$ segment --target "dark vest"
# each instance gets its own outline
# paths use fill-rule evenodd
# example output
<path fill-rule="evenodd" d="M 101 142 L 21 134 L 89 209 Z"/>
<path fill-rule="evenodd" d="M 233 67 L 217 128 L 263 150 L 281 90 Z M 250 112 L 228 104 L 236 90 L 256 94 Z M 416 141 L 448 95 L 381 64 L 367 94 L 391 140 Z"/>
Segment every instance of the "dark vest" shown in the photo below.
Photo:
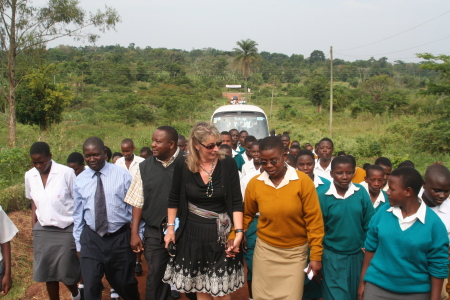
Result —
<path fill-rule="evenodd" d="M 159 228 L 162 219 L 167 216 L 168 204 L 168 198 L 172 185 L 172 181 L 174 170 L 175 162 L 180 159 L 184 160 L 184 153 L 180 151 L 176 159 L 165 169 L 160 162 L 156 161 L 156 157 L 152 156 L 147 159 L 139 165 L 143 187 L 144 197 L 144 202 L 142 214 L 142 218 L 148 226 Z"/>

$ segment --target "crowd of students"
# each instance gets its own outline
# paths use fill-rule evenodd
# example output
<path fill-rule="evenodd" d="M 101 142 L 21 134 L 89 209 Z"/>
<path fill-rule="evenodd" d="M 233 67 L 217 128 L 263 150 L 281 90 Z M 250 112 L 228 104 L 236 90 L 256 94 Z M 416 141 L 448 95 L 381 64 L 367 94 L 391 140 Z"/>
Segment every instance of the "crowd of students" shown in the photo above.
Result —
<path fill-rule="evenodd" d="M 53 162 L 49 144 L 37 142 L 30 147 L 30 157 L 34 167 L 25 174 L 26 197 L 32 200 L 33 217 L 34 281 L 46 282 L 49 299 L 59 299 L 59 282 L 65 283 L 74 299 L 101 299 L 102 281 L 104 275 L 112 287 L 110 299 L 140 299 L 135 275 L 142 272 L 142 252 L 148 267 L 145 299 L 179 299 L 181 291 L 190 299 L 231 299 L 231 293 L 244 285 L 244 259 L 247 270 L 247 284 L 250 299 L 266 300 L 275 299 L 448 299 L 447 289 L 450 225 L 450 171 L 439 163 L 428 167 L 423 178 L 410 160 L 403 162 L 395 170 L 387 157 L 378 157 L 374 164 L 358 167 L 354 157 L 341 152 L 334 156 L 334 145 L 332 139 L 324 138 L 314 145 L 292 141 L 287 133 L 258 140 L 244 131 L 218 132 L 212 124 L 201 122 L 195 125 L 187 139 L 170 126 L 161 126 L 153 132 L 151 148 L 145 147 L 136 155 L 133 141 L 127 138 L 121 142 L 121 152 L 112 153 L 98 137 L 90 137 L 83 144 L 83 153 L 71 153 L 66 166 Z M 9 242 L 18 231 L 0 208 L 0 270 L 1 288 L 5 294 L 11 289 L 11 258 Z"/>

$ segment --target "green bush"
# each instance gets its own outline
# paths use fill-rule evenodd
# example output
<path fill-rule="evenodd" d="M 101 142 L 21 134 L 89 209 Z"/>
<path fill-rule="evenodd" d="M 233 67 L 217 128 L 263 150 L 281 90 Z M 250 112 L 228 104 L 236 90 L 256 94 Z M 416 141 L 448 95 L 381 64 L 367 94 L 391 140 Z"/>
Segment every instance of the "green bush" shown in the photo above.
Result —
<path fill-rule="evenodd" d="M 0 187 L 4 188 L 5 187 L 15 184 L 19 182 L 23 182 L 24 175 L 27 170 L 31 168 L 30 158 L 27 150 L 20 148 L 14 148 L 12 149 L 2 149 L 0 152 Z"/>
<path fill-rule="evenodd" d="M 0 194 L 0 204 L 5 212 L 10 212 L 19 210 L 30 209 L 30 200 L 25 198 L 25 186 L 23 182 L 18 184 L 14 185 L 2 190 Z"/>
<path fill-rule="evenodd" d="M 359 157 L 363 157 L 367 158 L 372 157 L 377 157 L 381 156 L 382 152 L 381 143 L 377 141 L 376 141 L 371 137 L 367 136 L 365 137 L 357 137 L 356 141 L 357 141 L 358 146 L 355 154 Z"/>

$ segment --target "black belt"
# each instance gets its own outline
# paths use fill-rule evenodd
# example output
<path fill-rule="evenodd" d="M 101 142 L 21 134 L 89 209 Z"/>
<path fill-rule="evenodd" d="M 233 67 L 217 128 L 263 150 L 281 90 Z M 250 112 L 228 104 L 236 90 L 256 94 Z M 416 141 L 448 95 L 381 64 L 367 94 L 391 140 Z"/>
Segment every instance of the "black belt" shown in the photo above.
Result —
<path fill-rule="evenodd" d="M 122 233 L 129 229 L 130 229 L 130 224 L 128 223 L 126 224 L 116 231 L 112 233 L 107 233 L 102 237 L 112 237 Z"/>

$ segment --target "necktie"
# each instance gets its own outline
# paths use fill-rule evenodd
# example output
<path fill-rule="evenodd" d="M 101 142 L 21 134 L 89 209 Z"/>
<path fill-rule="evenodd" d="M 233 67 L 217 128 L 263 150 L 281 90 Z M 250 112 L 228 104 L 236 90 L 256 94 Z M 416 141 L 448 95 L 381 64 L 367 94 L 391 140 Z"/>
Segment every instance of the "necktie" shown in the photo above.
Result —
<path fill-rule="evenodd" d="M 94 173 L 97 177 L 97 186 L 95 194 L 95 229 L 98 234 L 102 237 L 108 232 L 107 211 L 106 206 L 106 202 L 105 193 L 100 175 L 102 174 L 98 171 Z"/>

